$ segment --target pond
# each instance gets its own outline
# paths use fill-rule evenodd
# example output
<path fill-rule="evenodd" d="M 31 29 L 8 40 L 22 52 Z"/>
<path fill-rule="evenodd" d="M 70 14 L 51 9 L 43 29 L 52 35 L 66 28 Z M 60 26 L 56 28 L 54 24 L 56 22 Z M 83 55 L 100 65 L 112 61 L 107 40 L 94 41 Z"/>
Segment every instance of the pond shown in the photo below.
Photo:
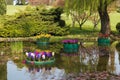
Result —
<path fill-rule="evenodd" d="M 61 43 L 50 43 L 48 46 L 44 45 L 38 45 L 34 42 L 23 42 L 19 41 L 21 42 L 1 42 L 0 45 L 0 80 L 67 80 L 66 77 L 67 78 L 69 74 L 75 74 L 77 75 L 81 73 L 94 72 L 102 72 L 106 71 L 113 75 L 120 75 L 120 44 L 118 41 L 112 42 L 110 46 L 99 46 L 98 47 L 97 42 L 84 42 L 83 47 L 80 46 L 79 49 L 78 53 L 65 53 L 63 50 L 63 44 Z M 53 65 L 39 66 L 41 65 L 34 66 L 36 65 L 27 65 L 23 63 L 24 59 L 24 53 L 27 52 L 31 51 L 35 51 L 36 49 L 39 50 L 47 50 L 55 52 L 55 58 L 56 60 L 54 64 Z M 71 80 L 76 80 L 74 79 L 73 79 Z M 71 79 L 68 79 L 69 80 Z"/>

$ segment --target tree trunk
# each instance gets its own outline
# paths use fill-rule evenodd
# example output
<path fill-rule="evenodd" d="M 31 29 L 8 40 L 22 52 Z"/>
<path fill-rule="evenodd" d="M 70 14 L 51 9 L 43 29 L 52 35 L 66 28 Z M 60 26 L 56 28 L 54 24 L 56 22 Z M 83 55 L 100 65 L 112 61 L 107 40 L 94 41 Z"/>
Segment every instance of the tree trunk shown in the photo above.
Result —
<path fill-rule="evenodd" d="M 101 28 L 100 32 L 104 34 L 110 34 L 111 31 L 110 26 L 110 21 L 109 16 L 107 10 L 107 5 L 108 7 L 107 2 L 106 0 L 103 5 L 102 0 L 100 0 L 100 6 L 98 8 L 99 15 L 101 20 Z"/>

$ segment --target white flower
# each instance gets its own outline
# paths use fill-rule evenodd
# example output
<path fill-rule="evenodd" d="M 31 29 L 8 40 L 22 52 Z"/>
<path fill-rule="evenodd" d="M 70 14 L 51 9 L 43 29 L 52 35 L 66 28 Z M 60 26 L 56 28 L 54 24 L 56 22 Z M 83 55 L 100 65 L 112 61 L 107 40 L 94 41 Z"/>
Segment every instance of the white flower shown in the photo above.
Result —
<path fill-rule="evenodd" d="M 28 56 L 28 54 L 30 53 L 26 52 L 26 56 Z"/>
<path fill-rule="evenodd" d="M 34 59 L 35 58 L 35 54 L 33 53 L 31 53 L 31 55 Z"/>
<path fill-rule="evenodd" d="M 55 54 L 55 52 L 52 52 L 52 56 L 56 55 Z"/>
<path fill-rule="evenodd" d="M 45 55 L 42 55 L 42 59 L 45 59 Z"/>

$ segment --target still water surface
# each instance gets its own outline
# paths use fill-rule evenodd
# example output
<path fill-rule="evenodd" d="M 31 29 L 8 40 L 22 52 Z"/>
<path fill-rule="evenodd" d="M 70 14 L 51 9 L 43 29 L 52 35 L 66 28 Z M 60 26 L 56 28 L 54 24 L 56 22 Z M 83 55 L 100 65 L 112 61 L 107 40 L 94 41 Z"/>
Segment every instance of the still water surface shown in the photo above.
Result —
<path fill-rule="evenodd" d="M 63 45 L 60 43 L 53 43 L 48 45 L 50 46 L 40 46 L 33 42 L 11 42 L 7 43 L 4 42 L 0 43 L 0 72 L 1 70 L 0 76 L 0 80 L 58 80 L 65 79 L 67 74 L 71 73 L 88 72 L 103 71 L 107 71 L 111 73 L 111 74 L 120 75 L 120 43 L 118 42 L 114 42 L 109 46 L 98 46 L 97 47 L 96 42 L 85 42 L 84 46 L 86 47 L 84 48 L 80 48 L 78 54 L 67 55 L 62 51 Z M 23 56 L 26 51 L 33 51 L 37 49 L 44 50 L 48 50 L 53 51 L 56 53 L 55 56 L 56 60 L 55 64 L 54 64 L 50 66 L 43 66 L 27 65 L 22 63 L 24 59 Z"/>

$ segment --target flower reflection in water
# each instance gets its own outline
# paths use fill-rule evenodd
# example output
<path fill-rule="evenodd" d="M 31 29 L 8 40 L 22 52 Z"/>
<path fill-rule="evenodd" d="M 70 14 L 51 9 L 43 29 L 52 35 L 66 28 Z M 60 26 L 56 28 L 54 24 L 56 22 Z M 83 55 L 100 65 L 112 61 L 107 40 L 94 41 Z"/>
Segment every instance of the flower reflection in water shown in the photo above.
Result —
<path fill-rule="evenodd" d="M 53 79 L 54 80 L 58 80 L 65 79 L 65 73 L 64 69 L 59 69 L 55 67 L 32 67 L 30 68 L 30 66 L 28 69 L 28 73 L 30 73 L 31 80 L 37 80 L 35 79 L 40 80 L 52 80 Z"/>
<path fill-rule="evenodd" d="M 8 74 L 7 75 L 9 80 L 19 80 L 17 79 L 22 80 L 53 80 L 51 79 L 56 80 L 66 79 L 65 78 L 66 73 L 65 73 L 64 69 L 59 69 L 56 67 L 47 67 L 41 66 L 43 67 L 39 66 L 35 66 L 33 65 L 27 66 L 27 65 L 24 67 L 20 69 L 18 69 L 18 68 L 14 62 L 12 61 L 8 61 L 7 66 L 7 72 Z"/>

